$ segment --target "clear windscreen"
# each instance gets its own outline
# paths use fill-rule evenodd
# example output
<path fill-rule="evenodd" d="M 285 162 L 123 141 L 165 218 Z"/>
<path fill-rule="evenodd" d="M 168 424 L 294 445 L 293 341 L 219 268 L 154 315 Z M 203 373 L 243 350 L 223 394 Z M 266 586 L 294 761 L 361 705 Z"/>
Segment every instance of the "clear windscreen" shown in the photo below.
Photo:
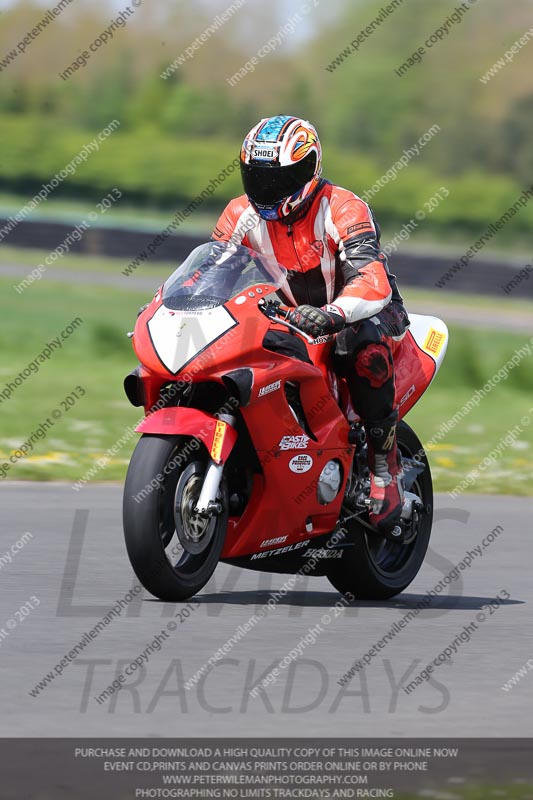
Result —
<path fill-rule="evenodd" d="M 163 288 L 163 304 L 169 308 L 178 309 L 198 309 L 213 308 L 223 304 L 233 297 L 258 284 L 269 284 L 276 290 L 286 281 L 287 271 L 271 257 L 259 254 L 243 245 L 235 245 L 223 242 L 211 242 L 198 246 L 166 281 Z"/>

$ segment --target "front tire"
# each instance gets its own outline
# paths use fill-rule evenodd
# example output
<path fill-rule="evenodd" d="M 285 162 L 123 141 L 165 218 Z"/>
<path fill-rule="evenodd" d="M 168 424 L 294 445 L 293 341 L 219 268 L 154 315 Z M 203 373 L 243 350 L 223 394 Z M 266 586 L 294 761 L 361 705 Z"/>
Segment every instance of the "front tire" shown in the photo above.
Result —
<path fill-rule="evenodd" d="M 402 592 L 414 579 L 422 566 L 429 543 L 432 528 L 433 500 L 432 480 L 428 460 L 419 439 L 407 423 L 401 421 L 397 427 L 398 448 L 404 458 L 416 458 L 424 465 L 424 469 L 414 482 L 411 490 L 421 498 L 423 508 L 418 519 L 416 535 L 409 543 L 403 544 L 389 541 L 372 532 L 366 532 L 364 527 L 353 521 L 347 523 L 351 545 L 345 548 L 342 557 L 331 569 L 327 576 L 334 587 L 343 594 L 350 593 L 359 599 L 374 600 L 386 600 Z"/>
<path fill-rule="evenodd" d="M 223 511 L 205 520 L 193 512 L 199 495 L 208 461 L 207 453 L 197 440 L 188 437 L 155 435 L 143 435 L 136 446 L 127 472 L 123 501 L 123 524 L 126 547 L 132 568 L 144 588 L 162 600 L 173 602 L 186 600 L 202 589 L 211 577 L 218 563 L 223 546 L 227 527 L 228 505 L 224 481 L 222 481 L 218 499 Z"/>

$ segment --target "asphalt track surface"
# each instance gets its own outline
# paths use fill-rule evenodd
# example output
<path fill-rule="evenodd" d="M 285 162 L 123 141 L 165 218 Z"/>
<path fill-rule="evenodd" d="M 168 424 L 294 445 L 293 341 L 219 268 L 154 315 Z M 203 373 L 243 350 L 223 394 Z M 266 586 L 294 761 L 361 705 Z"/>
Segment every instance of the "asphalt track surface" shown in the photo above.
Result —
<path fill-rule="evenodd" d="M 121 486 L 89 485 L 77 493 L 67 484 L 10 483 L 0 486 L 0 557 L 28 530 L 33 536 L 9 563 L 0 562 L 1 736 L 319 736 L 430 736 L 531 736 L 533 732 L 533 670 L 507 693 L 500 688 L 533 654 L 531 622 L 533 544 L 531 519 L 532 501 L 528 498 L 464 496 L 452 501 L 447 495 L 437 496 L 434 533 L 426 562 L 415 582 L 399 597 L 387 602 L 358 602 L 335 615 L 330 610 L 340 598 L 326 578 L 303 579 L 271 612 L 240 640 L 205 678 L 187 692 L 183 685 L 287 579 L 283 576 L 255 573 L 220 564 L 209 584 L 198 596 L 189 617 L 180 622 L 176 613 L 186 606 L 163 603 L 142 592 L 85 647 L 81 654 L 34 698 L 29 693 L 136 582 L 126 556 L 121 527 Z M 433 601 L 432 606 L 411 621 L 343 688 L 336 681 L 360 658 L 499 524 L 504 530 Z M 481 613 L 486 616 L 468 642 L 462 643 L 453 657 L 409 695 L 402 689 Z M 330 619 L 314 643 L 307 645 L 263 696 L 249 696 L 253 683 L 274 668 L 327 613 Z M 170 624 L 174 629 L 142 669 L 129 678 L 120 690 L 100 705 L 94 698 Z M 503 590 L 511 596 L 492 613 L 484 606 Z M 28 602 L 34 606 L 25 617 L 19 610 Z"/>

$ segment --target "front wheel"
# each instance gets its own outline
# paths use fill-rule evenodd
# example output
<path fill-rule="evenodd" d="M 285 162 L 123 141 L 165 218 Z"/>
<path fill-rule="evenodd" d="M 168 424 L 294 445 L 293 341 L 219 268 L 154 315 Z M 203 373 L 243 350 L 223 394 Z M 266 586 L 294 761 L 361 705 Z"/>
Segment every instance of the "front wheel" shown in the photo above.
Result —
<path fill-rule="evenodd" d="M 372 532 L 368 532 L 353 520 L 347 523 L 351 546 L 344 549 L 342 556 L 326 575 L 335 588 L 343 594 L 350 593 L 360 599 L 380 600 L 390 598 L 400 593 L 414 580 L 422 565 L 428 546 L 432 529 L 433 493 L 430 469 L 425 452 L 417 436 L 407 423 L 401 421 L 397 427 L 398 446 L 403 458 L 415 459 L 425 466 L 410 488 L 421 500 L 422 508 L 417 517 L 412 536 L 408 543 L 402 544 L 387 540 Z"/>
<path fill-rule="evenodd" d="M 123 525 L 127 552 L 134 571 L 141 584 L 156 597 L 166 601 L 181 601 L 190 598 L 203 588 L 215 570 L 224 544 L 228 517 L 228 505 L 224 479 L 217 498 L 222 511 L 205 519 L 194 512 L 201 489 L 208 461 L 207 454 L 197 440 L 181 436 L 142 435 L 132 456 L 125 482 L 123 504 Z"/>

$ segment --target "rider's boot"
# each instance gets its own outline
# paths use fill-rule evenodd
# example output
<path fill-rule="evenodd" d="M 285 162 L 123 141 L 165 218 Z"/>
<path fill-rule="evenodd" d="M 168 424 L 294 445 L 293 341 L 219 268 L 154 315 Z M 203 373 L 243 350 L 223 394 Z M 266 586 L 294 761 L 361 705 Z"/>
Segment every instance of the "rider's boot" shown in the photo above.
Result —
<path fill-rule="evenodd" d="M 368 456 L 368 463 L 371 481 L 369 522 L 381 533 L 386 534 L 397 533 L 400 539 L 400 532 L 399 525 L 403 502 L 404 493 L 403 484 L 403 472 L 396 439 L 396 426 L 398 413 L 396 409 L 385 419 L 374 421 L 364 420 L 364 426 L 367 438 Z"/>

